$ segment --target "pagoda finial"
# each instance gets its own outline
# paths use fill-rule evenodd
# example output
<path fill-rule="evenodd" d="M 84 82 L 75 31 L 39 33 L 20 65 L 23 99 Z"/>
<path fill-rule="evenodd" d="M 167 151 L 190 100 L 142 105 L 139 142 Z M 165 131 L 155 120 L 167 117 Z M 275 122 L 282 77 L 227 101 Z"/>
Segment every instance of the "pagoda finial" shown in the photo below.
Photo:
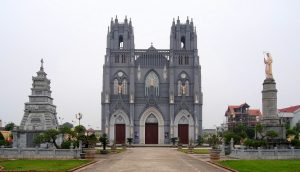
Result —
<path fill-rule="evenodd" d="M 43 70 L 43 62 L 44 64 L 43 57 L 40 62 L 41 62 L 41 66 L 40 69 Z"/>

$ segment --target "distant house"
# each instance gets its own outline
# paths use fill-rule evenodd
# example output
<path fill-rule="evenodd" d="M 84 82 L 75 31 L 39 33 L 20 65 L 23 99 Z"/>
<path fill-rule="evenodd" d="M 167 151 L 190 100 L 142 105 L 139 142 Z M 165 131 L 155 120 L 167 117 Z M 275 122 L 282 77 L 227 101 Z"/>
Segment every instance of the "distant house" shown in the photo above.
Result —
<path fill-rule="evenodd" d="M 215 129 L 203 129 L 202 131 L 202 135 L 205 136 L 217 134 L 217 130 Z"/>
<path fill-rule="evenodd" d="M 255 126 L 259 120 L 260 116 L 262 115 L 260 110 L 258 109 L 249 109 L 250 106 L 246 103 L 239 105 L 229 105 L 225 113 L 226 121 L 229 130 L 231 129 L 238 124 L 243 124 L 247 126 Z"/>
<path fill-rule="evenodd" d="M 286 108 L 278 109 L 278 115 L 280 119 L 282 124 L 285 124 L 283 123 L 290 125 L 290 128 L 292 128 L 296 126 L 296 125 L 300 120 L 300 105 L 295 105 L 297 106 L 291 106 Z"/>

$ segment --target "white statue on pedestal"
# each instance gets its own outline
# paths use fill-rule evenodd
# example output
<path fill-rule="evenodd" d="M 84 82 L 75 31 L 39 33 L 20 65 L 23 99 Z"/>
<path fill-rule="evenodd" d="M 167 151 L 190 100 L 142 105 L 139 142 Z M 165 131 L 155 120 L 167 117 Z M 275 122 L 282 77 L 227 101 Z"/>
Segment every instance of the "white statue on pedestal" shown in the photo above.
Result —
<path fill-rule="evenodd" d="M 264 58 L 264 63 L 266 64 L 265 68 L 266 78 L 273 78 L 272 71 L 272 63 L 273 61 L 270 53 L 266 53 L 267 57 L 267 59 Z"/>

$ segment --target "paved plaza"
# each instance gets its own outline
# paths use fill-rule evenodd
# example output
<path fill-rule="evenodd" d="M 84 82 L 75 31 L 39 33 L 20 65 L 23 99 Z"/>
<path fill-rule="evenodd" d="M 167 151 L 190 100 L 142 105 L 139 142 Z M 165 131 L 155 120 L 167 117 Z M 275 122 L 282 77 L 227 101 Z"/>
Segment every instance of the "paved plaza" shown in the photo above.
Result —
<path fill-rule="evenodd" d="M 161 148 L 146 147 L 142 148 L 132 148 L 128 149 L 123 153 L 119 154 L 109 155 L 104 158 L 100 158 L 97 163 L 86 167 L 77 171 L 78 172 L 95 172 L 99 171 L 112 172 L 161 172 L 159 171 L 168 172 L 217 172 L 222 172 L 227 171 L 201 160 L 196 156 L 192 156 L 179 152 L 174 149 L 168 148 Z"/>

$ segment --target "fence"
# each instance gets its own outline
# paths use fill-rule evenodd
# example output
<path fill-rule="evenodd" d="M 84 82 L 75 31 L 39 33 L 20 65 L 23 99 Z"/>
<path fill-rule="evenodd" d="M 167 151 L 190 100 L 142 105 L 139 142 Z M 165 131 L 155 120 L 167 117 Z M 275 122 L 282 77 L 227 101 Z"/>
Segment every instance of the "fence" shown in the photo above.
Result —
<path fill-rule="evenodd" d="M 273 149 L 259 149 L 261 148 L 255 149 L 233 149 L 230 154 L 229 156 L 234 158 L 243 159 L 300 159 L 300 149 L 293 149 L 295 148 L 287 149 L 277 149 L 276 147 Z"/>
<path fill-rule="evenodd" d="M 1 147 L 0 150 L 0 158 L 9 159 L 73 159 L 80 158 L 80 153 L 81 153 L 80 149 L 53 149 L 33 148 L 5 148 Z"/>

